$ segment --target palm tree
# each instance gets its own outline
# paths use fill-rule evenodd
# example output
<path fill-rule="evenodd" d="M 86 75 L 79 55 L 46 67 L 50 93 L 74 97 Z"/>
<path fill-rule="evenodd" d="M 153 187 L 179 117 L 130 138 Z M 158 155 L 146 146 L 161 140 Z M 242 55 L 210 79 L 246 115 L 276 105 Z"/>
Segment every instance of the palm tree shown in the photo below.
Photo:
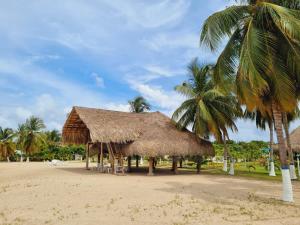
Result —
<path fill-rule="evenodd" d="M 128 102 L 130 106 L 130 111 L 134 113 L 140 113 L 151 110 L 151 105 L 147 102 L 145 98 L 141 96 L 137 96 L 132 100 L 128 101 Z M 136 167 L 139 167 L 139 156 L 136 156 Z M 131 157 L 128 157 L 128 164 L 132 163 L 131 162 Z M 143 159 L 141 157 L 141 163 Z M 130 164 L 129 167 L 131 166 Z"/>
<path fill-rule="evenodd" d="M 210 135 L 213 135 L 218 142 L 223 142 L 224 146 L 224 170 L 227 170 L 227 163 L 228 151 L 226 141 L 228 138 L 229 140 L 227 128 L 229 128 L 233 131 L 238 131 L 234 121 L 239 114 L 240 110 L 236 100 L 230 91 L 226 93 L 216 87 L 212 75 L 213 71 L 211 65 L 199 66 L 197 59 L 194 59 L 188 67 L 189 75 L 189 80 L 180 85 L 176 86 L 175 90 L 187 98 L 173 114 L 172 119 L 177 122 L 179 128 L 186 128 L 191 127 L 192 129 L 197 135 L 208 139 Z"/>
<path fill-rule="evenodd" d="M 20 162 L 23 162 L 24 145 L 24 140 L 26 132 L 25 128 L 25 124 L 19 124 L 17 129 L 16 132 L 16 142 L 17 150 L 18 148 L 21 152 L 20 153 Z"/>
<path fill-rule="evenodd" d="M 299 112 L 298 106 L 295 111 L 291 113 L 284 113 L 282 114 L 283 120 L 283 125 L 286 138 L 286 142 L 288 150 L 288 154 L 290 162 L 289 168 L 290 170 L 290 175 L 292 180 L 297 179 L 295 168 L 294 156 L 291 144 L 289 132 L 289 124 L 296 119 L 299 118 L 300 110 Z"/>
<path fill-rule="evenodd" d="M 236 75 L 237 93 L 240 101 L 247 106 L 248 111 L 252 111 L 256 110 L 261 111 L 264 106 L 262 97 L 266 94 L 272 97 L 272 114 L 274 121 L 277 138 L 279 145 L 280 161 L 282 169 L 283 189 L 283 201 L 293 201 L 292 185 L 290 179 L 289 167 L 287 157 L 287 150 L 284 141 L 283 132 L 282 113 L 294 111 L 297 104 L 297 95 L 299 91 L 300 67 L 299 60 L 300 62 L 300 22 L 299 1 L 277 0 L 241 0 L 240 4 L 229 7 L 222 11 L 215 13 L 206 20 L 203 26 L 200 40 L 202 44 L 205 44 L 213 51 L 217 50 L 224 37 L 230 37 L 228 42 L 218 59 L 215 68 L 214 79 L 218 82 L 222 82 L 225 76 L 232 76 Z"/>
<path fill-rule="evenodd" d="M 22 128 L 21 127 L 23 133 L 21 134 L 22 138 L 20 143 L 21 143 L 27 156 L 27 161 L 29 161 L 29 155 L 37 151 L 41 146 L 41 145 L 45 143 L 45 136 L 43 132 L 42 131 L 45 127 L 43 120 L 37 117 L 32 116 L 28 119 L 27 119 L 25 123 Z"/>
<path fill-rule="evenodd" d="M 50 145 L 57 145 L 61 140 L 61 135 L 59 131 L 54 129 L 55 130 L 47 131 L 45 132 L 46 140 L 47 144 Z"/>
<path fill-rule="evenodd" d="M 147 102 L 145 98 L 141 96 L 138 96 L 133 99 L 134 100 L 128 101 L 128 102 L 130 106 L 130 111 L 136 113 L 141 113 L 147 111 L 149 111 L 151 108 L 150 104 Z"/>
<path fill-rule="evenodd" d="M 9 157 L 15 153 L 16 147 L 13 141 L 14 135 L 14 133 L 12 129 L 8 128 L 2 129 L 4 128 L 0 127 L 0 155 L 8 160 L 6 161 L 9 162 Z"/>

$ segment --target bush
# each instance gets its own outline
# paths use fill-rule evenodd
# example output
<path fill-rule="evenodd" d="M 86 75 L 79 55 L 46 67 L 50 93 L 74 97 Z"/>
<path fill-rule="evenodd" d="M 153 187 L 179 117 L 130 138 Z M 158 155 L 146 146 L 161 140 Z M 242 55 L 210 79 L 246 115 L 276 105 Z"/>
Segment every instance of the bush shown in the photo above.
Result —
<path fill-rule="evenodd" d="M 69 146 L 49 146 L 44 148 L 39 152 L 32 154 L 30 157 L 32 161 L 40 161 L 56 159 L 61 160 L 73 160 L 75 154 L 83 155 L 84 157 L 85 153 L 85 150 L 83 146 L 73 145 Z"/>

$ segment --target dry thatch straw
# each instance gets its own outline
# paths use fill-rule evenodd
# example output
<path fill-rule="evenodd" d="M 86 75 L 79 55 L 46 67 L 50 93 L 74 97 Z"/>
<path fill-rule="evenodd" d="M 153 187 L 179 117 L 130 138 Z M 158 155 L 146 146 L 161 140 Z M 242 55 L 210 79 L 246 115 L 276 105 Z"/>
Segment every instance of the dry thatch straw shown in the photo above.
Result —
<path fill-rule="evenodd" d="M 159 112 L 143 113 L 131 113 L 80 107 L 73 107 L 73 108 L 63 128 L 63 143 L 70 143 L 80 144 L 93 143 L 113 143 L 118 144 L 119 148 L 123 153 L 123 155 L 161 156 L 168 155 L 174 156 L 193 155 L 214 155 L 214 151 L 211 143 L 199 138 L 191 132 L 178 130 L 171 119 Z"/>
<path fill-rule="evenodd" d="M 300 153 L 300 127 L 297 128 L 290 133 L 290 139 L 293 152 L 295 152 Z M 278 151 L 278 145 L 274 145 L 273 148 L 276 151 Z M 286 144 L 286 139 L 285 142 Z"/>

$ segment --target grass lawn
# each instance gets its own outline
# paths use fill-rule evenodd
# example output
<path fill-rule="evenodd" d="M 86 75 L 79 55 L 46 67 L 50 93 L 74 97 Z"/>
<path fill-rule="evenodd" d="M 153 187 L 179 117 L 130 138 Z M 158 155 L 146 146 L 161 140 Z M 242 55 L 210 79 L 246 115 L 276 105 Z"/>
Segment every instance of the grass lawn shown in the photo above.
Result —
<path fill-rule="evenodd" d="M 281 181 L 281 171 L 276 168 L 276 177 L 271 177 L 265 167 L 262 166 L 255 162 L 251 162 L 246 164 L 244 163 L 236 163 L 235 166 L 235 174 L 234 176 L 238 177 L 242 177 L 259 180 Z M 216 175 L 228 175 L 228 173 L 225 173 L 222 169 L 223 164 L 221 163 L 213 163 L 209 162 L 205 165 L 202 165 L 201 169 L 201 173 L 205 174 Z M 183 168 L 180 168 L 180 170 L 195 172 L 196 168 L 196 167 L 195 163 L 191 162 L 186 162 L 188 163 L 183 163 Z M 171 163 L 166 161 L 164 161 L 157 165 L 157 167 L 162 168 L 171 168 Z M 296 173 L 298 176 L 298 171 L 296 167 Z M 300 182 L 299 180 L 294 181 L 296 182 Z M 147 162 L 144 163 L 147 165 Z M 229 170 L 229 166 L 228 164 L 228 168 Z"/>

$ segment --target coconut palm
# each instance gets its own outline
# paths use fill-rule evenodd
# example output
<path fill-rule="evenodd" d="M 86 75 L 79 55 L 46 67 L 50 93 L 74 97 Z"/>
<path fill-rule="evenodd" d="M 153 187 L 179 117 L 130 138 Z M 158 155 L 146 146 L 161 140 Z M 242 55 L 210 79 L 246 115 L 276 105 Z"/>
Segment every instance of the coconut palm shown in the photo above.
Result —
<path fill-rule="evenodd" d="M 130 106 L 130 111 L 132 112 L 139 113 L 147 111 L 149 111 L 151 108 L 150 104 L 147 102 L 145 98 L 141 96 L 138 96 L 133 99 L 134 100 L 128 101 L 128 102 Z"/>
<path fill-rule="evenodd" d="M 8 160 L 6 161 L 9 162 L 9 157 L 15 153 L 16 147 L 14 141 L 13 143 L 14 134 L 13 130 L 9 128 L 2 129 L 4 128 L 0 127 L 0 155 Z"/>
<path fill-rule="evenodd" d="M 61 135 L 59 131 L 57 130 L 50 130 L 52 131 L 47 131 L 45 132 L 46 140 L 47 144 L 50 145 L 57 145 L 61 140 Z"/>
<path fill-rule="evenodd" d="M 228 138 L 229 140 L 227 128 L 229 128 L 233 131 L 238 131 L 234 121 L 240 112 L 237 102 L 234 96 L 229 92 L 226 93 L 216 87 L 212 78 L 213 69 L 210 65 L 199 66 L 197 59 L 194 59 L 188 67 L 189 75 L 189 80 L 180 85 L 176 86 L 175 90 L 187 98 L 173 114 L 172 119 L 177 122 L 179 128 L 186 128 L 191 127 L 193 131 L 199 136 L 207 138 L 212 134 L 218 142 L 223 142 L 224 146 L 224 166 L 227 172 L 227 163 L 228 151 L 226 141 Z"/>
<path fill-rule="evenodd" d="M 20 162 L 24 161 L 23 160 L 24 146 L 24 140 L 26 132 L 25 128 L 25 124 L 19 124 L 15 134 L 16 134 L 16 143 L 17 149 L 21 150 L 20 151 Z"/>
<path fill-rule="evenodd" d="M 299 91 L 300 67 L 299 60 L 300 62 L 300 22 L 299 1 L 275 0 L 243 0 L 240 4 L 229 7 L 222 11 L 216 13 L 209 17 L 204 23 L 201 35 L 201 43 L 206 45 L 213 51 L 217 50 L 224 37 L 229 37 L 228 42 L 218 59 L 215 68 L 214 79 L 218 82 L 222 82 L 224 75 L 231 76 L 236 75 L 237 93 L 240 101 L 247 106 L 248 111 L 258 110 L 261 111 L 264 106 L 262 97 L 266 94 L 272 97 L 272 111 L 277 138 L 279 145 L 280 161 L 282 169 L 283 189 L 283 201 L 293 201 L 292 185 L 290 179 L 289 167 L 287 159 L 287 150 L 284 142 L 282 118 L 282 113 L 294 111 L 297 104 L 297 95 Z"/>
<path fill-rule="evenodd" d="M 295 167 L 294 156 L 291 144 L 289 132 L 289 126 L 291 122 L 298 118 L 299 118 L 300 110 L 299 112 L 298 106 L 295 111 L 291 113 L 284 113 L 282 114 L 283 120 L 283 125 L 286 138 L 286 142 L 288 151 L 288 154 L 290 162 L 290 168 L 289 166 L 290 171 L 290 175 L 292 180 L 297 178 L 295 170 Z"/>
<path fill-rule="evenodd" d="M 128 101 L 128 102 L 130 106 L 130 111 L 136 113 L 141 113 L 147 111 L 149 111 L 151 109 L 151 105 L 147 102 L 145 98 L 141 96 L 137 96 L 132 100 Z M 139 156 L 136 156 L 136 167 L 139 167 Z M 131 163 L 131 157 L 128 157 L 128 163 Z M 143 159 L 141 157 L 141 164 Z"/>
<path fill-rule="evenodd" d="M 37 151 L 41 146 L 41 145 L 45 143 L 45 136 L 43 132 L 43 130 L 45 127 L 43 120 L 37 117 L 31 116 L 30 118 L 26 120 L 25 124 L 21 128 L 23 133 L 20 135 L 22 135 L 22 139 L 20 140 L 24 150 L 27 155 L 27 161 L 29 161 L 29 155 Z"/>

